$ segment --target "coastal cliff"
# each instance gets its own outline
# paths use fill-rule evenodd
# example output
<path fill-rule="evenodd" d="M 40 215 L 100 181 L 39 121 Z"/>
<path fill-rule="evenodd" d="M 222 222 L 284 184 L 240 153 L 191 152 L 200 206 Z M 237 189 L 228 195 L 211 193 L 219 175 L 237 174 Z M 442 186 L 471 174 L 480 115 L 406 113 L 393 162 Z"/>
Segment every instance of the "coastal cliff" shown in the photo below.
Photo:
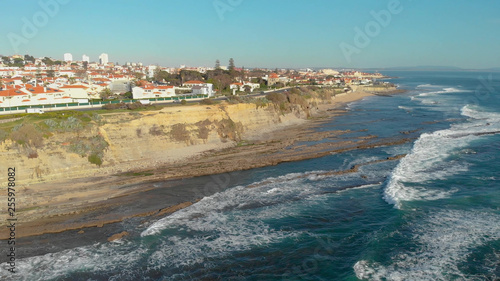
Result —
<path fill-rule="evenodd" d="M 53 132 L 49 137 L 45 137 L 42 145 L 31 145 L 28 149 L 8 138 L 0 144 L 1 161 L 4 166 L 15 167 L 17 173 L 16 184 L 31 184 L 48 181 L 90 176 L 100 176 L 138 169 L 153 169 L 165 163 L 170 163 L 192 157 L 206 151 L 230 147 L 245 139 L 260 138 L 279 128 L 304 122 L 306 114 L 298 108 L 289 113 L 282 113 L 271 104 L 260 107 L 250 103 L 202 105 L 167 107 L 157 111 L 135 112 L 125 112 L 104 114 L 99 122 L 90 122 L 87 128 L 73 132 Z M 91 150 L 103 142 L 101 161 L 92 164 L 83 147 L 88 146 L 86 150 Z M 7 183 L 7 174 L 0 174 L 0 182 Z"/>
<path fill-rule="evenodd" d="M 364 91 L 341 93 L 326 89 L 306 90 L 300 92 L 278 93 L 259 99 L 232 98 L 227 102 L 216 104 L 205 104 L 174 106 L 137 111 L 114 111 L 97 114 L 81 112 L 54 112 L 38 115 L 30 115 L 1 124 L 0 129 L 9 132 L 0 145 L 0 157 L 3 166 L 16 168 L 16 200 L 17 216 L 24 224 L 17 235 L 28 236 L 94 226 L 120 221 L 131 215 L 97 211 L 109 206 L 126 204 L 118 199 L 147 190 L 154 186 L 136 184 L 179 178 L 221 173 L 276 164 L 285 161 L 295 161 L 323 155 L 335 147 L 312 147 L 310 151 L 301 146 L 291 149 L 296 141 L 314 140 L 334 136 L 341 132 L 317 132 L 315 136 L 309 130 L 308 119 L 320 116 L 334 116 L 336 111 L 330 111 L 333 107 L 371 95 Z M 81 220 L 75 218 L 88 212 L 99 214 L 93 219 Z M 356 141 L 340 141 L 338 145 L 352 146 Z M 6 186 L 7 172 L 0 175 L 0 182 Z M 7 234 L 0 230 L 0 239 L 5 239 Z M 7 200 L 2 193 L 0 200 Z"/>

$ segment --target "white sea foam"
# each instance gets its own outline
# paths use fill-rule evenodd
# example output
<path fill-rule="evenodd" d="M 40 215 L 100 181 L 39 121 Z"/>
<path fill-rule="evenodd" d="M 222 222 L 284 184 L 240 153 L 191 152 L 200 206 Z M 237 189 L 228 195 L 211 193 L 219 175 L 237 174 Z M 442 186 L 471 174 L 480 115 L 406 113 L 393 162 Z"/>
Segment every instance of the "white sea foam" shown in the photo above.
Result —
<path fill-rule="evenodd" d="M 0 280 L 24 280 L 28 281 L 57 279 L 65 276 L 69 273 L 79 271 L 99 273 L 98 272 L 119 271 L 134 267 L 140 266 L 139 261 L 140 257 L 146 253 L 146 249 L 134 244 L 131 241 L 119 244 L 115 243 L 98 244 L 66 250 L 59 252 L 18 260 L 16 262 L 16 274 L 12 274 L 4 269 L 0 273 Z M 7 266 L 2 263 L 2 267 Z"/>
<path fill-rule="evenodd" d="M 481 120 L 486 120 L 490 121 L 490 126 L 492 124 L 491 123 L 495 123 L 500 121 L 500 114 L 495 112 L 489 112 L 482 110 L 478 106 L 466 105 L 461 110 L 461 115 L 474 119 Z"/>
<path fill-rule="evenodd" d="M 411 111 L 415 108 L 404 106 L 398 106 L 399 109 L 402 109 L 406 111 Z"/>
<path fill-rule="evenodd" d="M 146 257 L 148 270 L 166 266 L 176 267 L 204 262 L 208 259 L 220 257 L 236 251 L 243 251 L 254 247 L 276 242 L 301 234 L 297 232 L 284 232 L 272 229 L 264 220 L 296 215 L 297 211 L 288 204 L 284 204 L 287 198 L 306 198 L 312 194 L 320 193 L 311 186 L 304 183 L 307 179 L 301 176 L 305 174 L 294 173 L 272 179 L 262 186 L 254 188 L 240 186 L 215 194 L 158 221 L 142 233 L 143 241 L 156 240 L 154 248 L 139 243 L 125 240 L 118 243 L 98 244 L 20 260 L 15 263 L 20 274 L 14 275 L 15 280 L 40 280 L 55 279 L 77 271 L 92 272 L 114 272 L 114 280 L 120 280 L 135 270 L 144 266 L 144 260 Z M 167 236 L 158 235 L 152 238 L 148 237 L 167 229 L 171 231 Z M 8 271 L 1 271 L 0 280 L 12 277 Z"/>
<path fill-rule="evenodd" d="M 475 249 L 488 243 L 500 239 L 500 216 L 488 212 L 472 211 L 464 211 L 448 210 L 430 216 L 423 221 L 417 221 L 413 227 L 411 240 L 417 246 L 415 250 L 402 252 L 394 255 L 389 265 L 383 265 L 379 263 L 365 260 L 358 261 L 353 267 L 357 278 L 364 280 L 463 280 L 476 280 L 474 276 L 467 275 L 460 271 L 459 264 L 465 261 L 468 255 L 473 253 Z"/>
<path fill-rule="evenodd" d="M 438 85 L 426 84 L 422 84 L 416 87 L 417 88 L 442 88 L 442 86 Z"/>
<path fill-rule="evenodd" d="M 435 105 L 439 104 L 440 106 L 435 109 L 447 111 L 447 106 L 441 105 L 441 99 L 443 98 L 438 96 L 442 94 L 457 93 L 461 93 L 472 92 L 469 90 L 465 90 L 460 88 L 450 87 L 437 86 L 433 87 L 424 87 L 429 89 L 427 91 L 419 94 L 410 98 L 413 101 L 418 102 L 424 105 Z"/>
<path fill-rule="evenodd" d="M 460 124 L 456 124 L 445 130 L 422 134 L 414 144 L 412 151 L 404 158 L 400 162 L 393 172 L 384 192 L 384 199 L 398 208 L 400 208 L 403 201 L 427 200 L 434 200 L 446 198 L 458 190 L 453 187 L 447 190 L 439 189 L 434 189 L 430 186 L 424 183 L 431 180 L 444 179 L 448 176 L 467 171 L 468 167 L 468 163 L 453 161 L 447 161 L 448 157 L 454 152 L 465 148 L 474 140 L 480 138 L 482 134 L 494 133 L 500 130 L 500 125 L 498 121 L 499 115 L 494 113 L 483 113 L 474 110 L 467 106 L 462 109 L 463 114 L 470 117 L 483 117 L 486 119 L 473 120 Z"/>
<path fill-rule="evenodd" d="M 433 95 L 450 93 L 465 92 L 471 92 L 470 90 L 466 90 L 452 87 L 447 87 L 449 88 L 443 88 L 442 90 L 427 92 L 419 94 L 419 96 L 429 96 Z"/>

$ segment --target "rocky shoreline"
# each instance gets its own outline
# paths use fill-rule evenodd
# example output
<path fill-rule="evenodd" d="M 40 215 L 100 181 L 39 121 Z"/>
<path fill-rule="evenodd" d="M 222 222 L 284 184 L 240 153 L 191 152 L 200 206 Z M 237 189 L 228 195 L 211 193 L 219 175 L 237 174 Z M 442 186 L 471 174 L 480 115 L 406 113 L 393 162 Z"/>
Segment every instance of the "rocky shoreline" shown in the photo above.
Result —
<path fill-rule="evenodd" d="M 150 168 L 118 173 L 108 176 L 98 176 L 48 182 L 30 185 L 29 189 L 41 192 L 50 192 L 51 196 L 56 196 L 66 192 L 67 188 L 71 185 L 73 197 L 67 197 L 49 208 L 37 208 L 26 212 L 18 231 L 18 237 L 31 237 L 63 232 L 71 230 L 84 236 L 88 228 L 99 228 L 129 219 L 139 218 L 144 222 L 159 216 L 164 216 L 186 207 L 200 199 L 226 188 L 231 183 L 227 179 L 231 173 L 282 163 L 315 158 L 344 151 L 400 144 L 412 140 L 408 138 L 391 139 L 363 138 L 348 140 L 339 138 L 346 132 L 339 131 L 327 132 L 315 132 L 314 128 L 335 116 L 343 113 L 342 105 L 373 94 L 360 91 L 355 93 L 338 97 L 332 103 L 318 104 L 314 119 L 308 121 L 285 126 L 234 146 L 207 151 L 180 161 L 165 163 L 153 170 Z M 207 182 L 206 178 L 198 190 L 184 195 L 176 195 L 162 203 L 152 204 L 146 207 L 140 204 L 135 207 L 130 203 L 157 192 L 174 191 L 183 179 L 201 177 L 211 175 L 217 175 Z M 299 144 L 303 142 L 321 140 L 326 138 L 340 139 L 335 144 L 326 143 L 309 146 Z M 97 197 L 106 194 L 101 200 L 89 200 L 88 194 Z M 128 229 L 122 229 L 118 232 L 106 234 L 108 239 Z M 0 239 L 7 239 L 6 230 L 0 230 Z M 75 194 L 84 194 L 88 197 L 80 198 Z M 123 206 L 128 206 L 126 212 L 122 212 Z"/>

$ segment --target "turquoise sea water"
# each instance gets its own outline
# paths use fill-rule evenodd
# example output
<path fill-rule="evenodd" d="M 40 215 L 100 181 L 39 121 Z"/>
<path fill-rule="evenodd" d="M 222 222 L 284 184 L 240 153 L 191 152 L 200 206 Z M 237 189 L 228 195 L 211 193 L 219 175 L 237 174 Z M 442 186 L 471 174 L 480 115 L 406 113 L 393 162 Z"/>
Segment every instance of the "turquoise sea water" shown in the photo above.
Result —
<path fill-rule="evenodd" d="M 289 163 L 228 175 L 235 184 L 171 215 L 149 223 L 130 223 L 136 234 L 116 242 L 87 245 L 39 256 L 24 258 L 18 261 L 18 274 L 12 275 L 4 270 L 0 274 L 1 280 L 500 280 L 500 74 L 475 72 L 395 72 L 384 74 L 400 77 L 392 81 L 409 90 L 406 94 L 390 97 L 373 96 L 348 105 L 348 113 L 317 128 L 322 131 L 351 129 L 353 133 L 341 136 L 347 139 L 357 136 L 372 135 L 387 138 L 409 137 L 415 139 L 407 144 L 346 152 L 311 160 Z M 400 154 L 407 154 L 403 159 L 361 166 L 358 172 L 336 176 L 323 176 L 323 172 L 345 170 L 355 165 L 383 159 Z"/>

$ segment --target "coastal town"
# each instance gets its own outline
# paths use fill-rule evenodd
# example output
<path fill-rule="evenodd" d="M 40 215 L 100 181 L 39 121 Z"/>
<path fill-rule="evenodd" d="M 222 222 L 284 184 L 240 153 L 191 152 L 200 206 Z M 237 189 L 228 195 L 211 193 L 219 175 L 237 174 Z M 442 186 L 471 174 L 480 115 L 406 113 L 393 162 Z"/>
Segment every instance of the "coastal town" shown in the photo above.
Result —
<path fill-rule="evenodd" d="M 384 83 L 377 80 L 384 77 L 378 73 L 364 73 L 359 71 L 326 69 L 269 69 L 237 67 L 231 57 L 228 66 L 223 66 L 218 59 L 213 67 L 190 67 L 183 65 L 176 67 L 167 67 L 128 62 L 123 65 L 111 62 L 108 54 L 102 53 L 96 62 L 90 60 L 89 56 L 83 54 L 80 60 L 76 60 L 71 53 L 64 53 L 61 60 L 48 57 L 37 58 L 27 55 L 0 56 L 0 113 L 17 113 L 27 111 L 32 108 L 51 109 L 97 105 L 108 103 L 119 103 L 135 101 L 152 102 L 160 100 L 174 102 L 188 98 L 203 99 L 221 96 L 242 95 L 293 86 L 314 85 L 325 87 L 336 87 L 348 91 L 352 85 L 370 85 Z"/>

